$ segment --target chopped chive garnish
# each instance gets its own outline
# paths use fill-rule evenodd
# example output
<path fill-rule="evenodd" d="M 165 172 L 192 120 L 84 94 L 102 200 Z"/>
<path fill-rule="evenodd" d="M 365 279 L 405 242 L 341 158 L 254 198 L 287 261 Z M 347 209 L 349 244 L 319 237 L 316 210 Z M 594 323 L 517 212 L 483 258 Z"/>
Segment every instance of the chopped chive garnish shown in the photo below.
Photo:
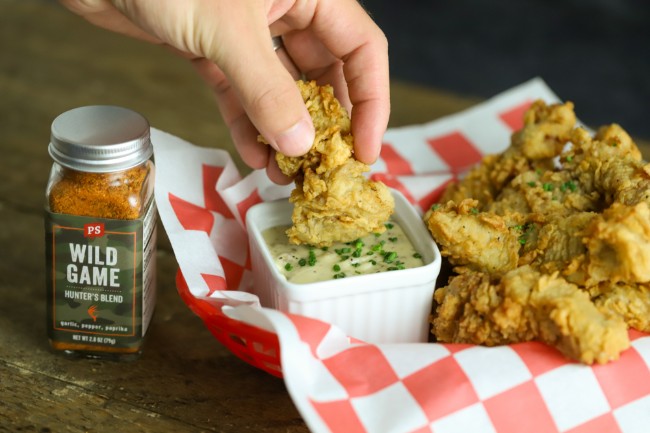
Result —
<path fill-rule="evenodd" d="M 551 183 L 544 183 L 543 186 L 544 191 L 545 191 L 549 192 L 553 190 L 553 184 Z"/>
<path fill-rule="evenodd" d="M 528 186 L 532 187 L 536 186 L 536 182 L 532 181 L 531 181 L 527 183 L 528 185 Z"/>
<path fill-rule="evenodd" d="M 286 263 L 284 267 L 286 271 L 291 271 L 293 268 L 294 267 L 290 264 L 292 263 Z"/>
<path fill-rule="evenodd" d="M 384 255 L 384 262 L 389 263 L 393 262 L 397 257 L 397 253 L 395 252 L 386 252 Z"/>
<path fill-rule="evenodd" d="M 417 259 L 421 259 L 422 257 L 420 253 L 417 252 L 413 254 L 413 257 Z"/>
<path fill-rule="evenodd" d="M 352 258 L 353 257 L 357 258 L 361 256 L 362 252 L 362 250 L 360 249 L 355 250 L 352 254 Z"/>
<path fill-rule="evenodd" d="M 298 262 L 299 265 L 301 266 L 305 266 L 307 264 L 307 260 L 305 258 L 301 258 Z"/>
<path fill-rule="evenodd" d="M 390 236 L 389 241 L 394 243 L 397 242 L 398 238 L 396 237 L 391 237 Z"/>
<path fill-rule="evenodd" d="M 335 264 L 332 268 L 335 272 L 339 272 L 341 269 L 339 265 L 337 264 Z"/>
<path fill-rule="evenodd" d="M 391 223 L 387 223 L 386 222 L 385 227 L 390 230 L 391 229 L 395 226 Z"/>
<path fill-rule="evenodd" d="M 434 211 L 438 210 L 441 206 L 440 204 L 433 204 L 430 209 L 433 211 Z"/>
<path fill-rule="evenodd" d="M 313 266 L 315 265 L 317 260 L 316 257 L 315 253 L 313 249 L 310 249 L 309 251 L 308 264 L 309 266 Z"/>

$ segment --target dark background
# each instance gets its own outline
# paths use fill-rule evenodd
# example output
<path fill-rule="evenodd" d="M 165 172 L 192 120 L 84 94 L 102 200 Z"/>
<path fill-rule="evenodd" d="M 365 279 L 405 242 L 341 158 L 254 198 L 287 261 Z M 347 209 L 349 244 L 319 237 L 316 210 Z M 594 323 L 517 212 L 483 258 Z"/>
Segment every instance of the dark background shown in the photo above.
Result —
<path fill-rule="evenodd" d="M 617 121 L 635 137 L 650 138 L 650 1 L 645 0 L 363 0 L 362 4 L 388 37 L 392 78 L 449 90 L 469 96 L 488 97 L 535 77 L 542 77 L 561 99 L 574 101 L 578 118 L 592 127 Z"/>

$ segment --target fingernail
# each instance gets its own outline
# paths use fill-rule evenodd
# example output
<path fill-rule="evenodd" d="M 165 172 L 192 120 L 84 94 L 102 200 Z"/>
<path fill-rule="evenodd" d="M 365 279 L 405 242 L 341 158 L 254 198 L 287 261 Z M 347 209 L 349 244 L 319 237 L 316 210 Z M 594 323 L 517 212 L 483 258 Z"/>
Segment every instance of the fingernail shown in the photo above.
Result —
<path fill-rule="evenodd" d="M 303 119 L 282 133 L 277 136 L 273 147 L 278 151 L 287 156 L 299 156 L 304 154 L 309 151 L 314 141 L 315 133 L 312 124 L 308 121 Z"/>

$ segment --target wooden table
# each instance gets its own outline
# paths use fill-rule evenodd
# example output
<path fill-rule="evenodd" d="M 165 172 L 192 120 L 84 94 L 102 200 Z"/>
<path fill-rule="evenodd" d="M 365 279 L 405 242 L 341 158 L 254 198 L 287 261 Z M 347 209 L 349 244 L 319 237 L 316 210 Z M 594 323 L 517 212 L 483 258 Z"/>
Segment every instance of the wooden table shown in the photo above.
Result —
<path fill-rule="evenodd" d="M 220 345 L 179 298 L 173 279 L 177 266 L 164 232 L 160 235 L 158 259 L 159 300 L 142 358 L 129 364 L 89 360 L 67 360 L 49 351 L 46 337 L 43 214 L 44 193 L 51 163 L 47 150 L 51 120 L 70 108 L 92 104 L 117 104 L 142 112 L 156 126 L 198 145 L 233 150 L 228 134 L 209 91 L 187 63 L 162 49 L 94 28 L 51 1 L 3 0 L 0 4 L 0 181 L 0 393 L 0 431 L 45 432 L 135 432 L 139 431 L 184 432 L 307 432 L 307 428 L 292 403 L 282 381 L 245 364 Z M 466 108 L 479 100 L 393 82 L 391 126 L 420 123 Z M 233 153 L 241 172 L 248 170 Z"/>

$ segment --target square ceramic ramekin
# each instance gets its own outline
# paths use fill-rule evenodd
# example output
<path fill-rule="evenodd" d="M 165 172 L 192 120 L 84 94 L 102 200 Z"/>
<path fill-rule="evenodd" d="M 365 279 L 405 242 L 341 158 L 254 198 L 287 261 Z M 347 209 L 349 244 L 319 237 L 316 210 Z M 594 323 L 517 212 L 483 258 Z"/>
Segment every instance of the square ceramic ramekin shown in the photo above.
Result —
<path fill-rule="evenodd" d="M 429 322 L 436 279 L 440 271 L 441 259 L 440 253 L 421 217 L 402 194 L 395 190 L 391 190 L 395 201 L 395 212 L 391 218 L 400 225 L 423 260 L 424 266 L 303 284 L 290 283 L 277 268 L 263 238 L 263 233 L 266 229 L 281 225 L 290 225 L 293 206 L 287 199 L 257 204 L 248 211 L 246 219 L 254 278 L 253 293 L 259 297 L 262 306 L 319 319 L 339 327 L 349 336 L 370 343 L 400 343 L 427 342 L 429 334 Z"/>

